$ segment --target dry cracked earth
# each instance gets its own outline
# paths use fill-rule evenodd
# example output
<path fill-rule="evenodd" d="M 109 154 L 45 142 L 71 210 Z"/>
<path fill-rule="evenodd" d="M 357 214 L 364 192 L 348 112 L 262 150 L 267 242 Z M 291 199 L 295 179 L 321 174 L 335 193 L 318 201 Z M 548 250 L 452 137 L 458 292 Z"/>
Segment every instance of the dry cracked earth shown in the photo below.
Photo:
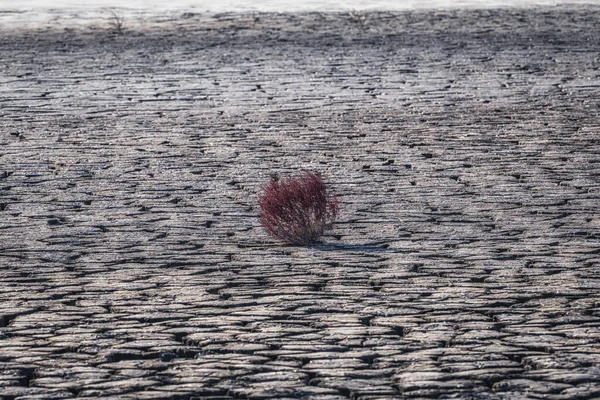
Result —
<path fill-rule="evenodd" d="M 116 32 L 106 19 L 82 26 L 0 27 L 0 399 L 134 398 L 141 399 L 445 399 L 582 399 L 600 396 L 600 25 L 600 8 L 591 6 L 529 9 L 427 11 L 333 14 L 182 14 L 127 21 L 123 32 Z M 319 171 L 340 201 L 341 217 L 322 243 L 308 248 L 286 245 L 270 239 L 258 224 L 256 197 L 273 172 L 290 175 L 303 169 Z"/>

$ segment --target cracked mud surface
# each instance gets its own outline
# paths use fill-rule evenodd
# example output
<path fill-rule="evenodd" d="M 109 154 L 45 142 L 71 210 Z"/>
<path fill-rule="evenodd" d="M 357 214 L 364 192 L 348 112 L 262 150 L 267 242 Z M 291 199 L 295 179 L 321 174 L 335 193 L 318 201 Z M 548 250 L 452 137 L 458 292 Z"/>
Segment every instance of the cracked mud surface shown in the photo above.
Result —
<path fill-rule="evenodd" d="M 600 8 L 583 8 L 347 14 L 182 15 L 130 25 L 123 35 L 112 34 L 105 26 L 0 29 L 0 397 L 4 399 L 97 398 L 316 398 L 320 399 L 431 398 L 587 398 L 600 395 L 600 135 Z M 303 168 L 319 171 L 339 198 L 342 216 L 323 244 L 308 248 L 283 245 L 269 239 L 257 223 L 256 195 L 271 173 L 291 174 Z"/>

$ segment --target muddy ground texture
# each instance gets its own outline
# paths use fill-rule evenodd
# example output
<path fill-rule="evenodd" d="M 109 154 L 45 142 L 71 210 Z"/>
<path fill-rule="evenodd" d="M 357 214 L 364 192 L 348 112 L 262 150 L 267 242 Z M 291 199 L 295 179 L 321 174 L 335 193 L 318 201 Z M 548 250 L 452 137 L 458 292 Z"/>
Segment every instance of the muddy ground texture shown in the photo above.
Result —
<path fill-rule="evenodd" d="M 546 9 L 348 14 L 182 14 L 129 21 L 121 35 L 105 20 L 75 28 L 55 23 L 28 29 L 0 28 L 0 399 L 96 398 L 185 399 L 279 398 L 350 399 L 400 398 L 571 399 L 600 396 L 600 31 L 600 7 Z M 320 172 L 339 199 L 342 214 L 333 231 L 316 247 L 298 247 L 277 243 L 266 235 L 257 221 L 257 194 L 273 172 L 291 175 L 304 168 Z"/>

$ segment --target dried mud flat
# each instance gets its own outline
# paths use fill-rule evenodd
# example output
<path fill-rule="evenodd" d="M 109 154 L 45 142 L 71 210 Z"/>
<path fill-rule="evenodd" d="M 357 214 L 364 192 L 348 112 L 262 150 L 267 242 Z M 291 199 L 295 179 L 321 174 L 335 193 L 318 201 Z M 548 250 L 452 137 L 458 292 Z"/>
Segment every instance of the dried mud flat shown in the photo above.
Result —
<path fill-rule="evenodd" d="M 122 35 L 111 33 L 105 20 L 95 25 L 0 29 L 0 399 L 97 398 L 310 398 L 321 399 L 430 398 L 527 398 L 570 399 L 600 396 L 600 217 L 598 213 L 600 194 L 600 8 L 586 8 L 345 14 L 183 14 L 132 22 Z M 292 173 L 303 168 L 319 171 L 339 197 L 343 215 L 323 244 L 308 248 L 277 244 L 265 236 L 257 221 L 256 194 L 272 172 Z"/>

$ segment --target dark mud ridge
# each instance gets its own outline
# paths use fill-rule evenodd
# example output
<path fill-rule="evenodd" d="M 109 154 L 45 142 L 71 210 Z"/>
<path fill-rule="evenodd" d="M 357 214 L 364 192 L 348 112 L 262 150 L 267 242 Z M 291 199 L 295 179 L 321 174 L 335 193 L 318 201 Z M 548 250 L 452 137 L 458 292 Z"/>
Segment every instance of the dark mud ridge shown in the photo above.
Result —
<path fill-rule="evenodd" d="M 501 399 L 527 398 L 582 399 L 600 395 L 600 7 L 550 9 L 344 14 L 181 15 L 177 18 L 148 20 L 116 34 L 106 26 L 0 29 L 0 389 L 1 399 L 116 398 L 162 399 L 305 398 L 323 399 L 454 398 Z M 306 248 L 279 244 L 267 237 L 257 222 L 256 194 L 274 171 L 284 175 L 303 169 L 319 171 L 339 197 L 342 217 L 321 245 Z"/>

